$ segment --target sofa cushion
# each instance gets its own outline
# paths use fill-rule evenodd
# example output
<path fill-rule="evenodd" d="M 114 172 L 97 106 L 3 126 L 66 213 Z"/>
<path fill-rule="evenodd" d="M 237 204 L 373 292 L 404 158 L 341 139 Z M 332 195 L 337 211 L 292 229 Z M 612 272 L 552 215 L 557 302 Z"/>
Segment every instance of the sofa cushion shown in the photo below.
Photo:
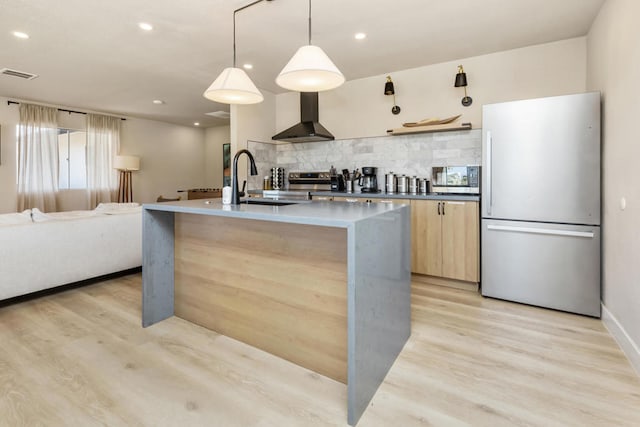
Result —
<path fill-rule="evenodd" d="M 0 214 L 0 226 L 21 224 L 25 224 L 33 222 L 31 215 L 31 209 L 28 209 L 19 213 L 12 213 Z"/>
<path fill-rule="evenodd" d="M 129 213 L 141 210 L 141 207 L 139 203 L 100 203 L 94 210 L 95 212 L 105 214 L 110 214 Z"/>

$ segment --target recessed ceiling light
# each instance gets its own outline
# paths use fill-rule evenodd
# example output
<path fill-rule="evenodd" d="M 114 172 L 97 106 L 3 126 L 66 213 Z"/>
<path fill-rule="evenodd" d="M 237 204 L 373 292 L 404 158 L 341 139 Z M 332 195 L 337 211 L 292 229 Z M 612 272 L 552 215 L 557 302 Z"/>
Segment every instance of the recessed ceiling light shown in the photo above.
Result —
<path fill-rule="evenodd" d="M 29 35 L 23 32 L 18 31 L 14 31 L 13 34 L 15 37 L 23 39 L 28 39 L 29 37 Z"/>
<path fill-rule="evenodd" d="M 248 70 L 249 70 L 253 69 L 253 65 L 248 63 L 247 63 L 243 65 L 244 68 Z"/>
<path fill-rule="evenodd" d="M 153 30 L 153 26 L 151 24 L 143 22 L 140 22 L 138 25 L 142 30 L 149 31 Z"/>
<path fill-rule="evenodd" d="M 355 39 L 360 40 L 361 40 L 365 39 L 367 35 L 365 33 L 359 32 L 354 35 Z"/>
<path fill-rule="evenodd" d="M 162 100 L 159 100 L 157 99 L 152 101 L 153 103 L 154 104 L 159 105 L 164 104 L 166 103 Z"/>
<path fill-rule="evenodd" d="M 194 126 L 198 126 L 201 124 L 198 122 L 194 122 Z"/>

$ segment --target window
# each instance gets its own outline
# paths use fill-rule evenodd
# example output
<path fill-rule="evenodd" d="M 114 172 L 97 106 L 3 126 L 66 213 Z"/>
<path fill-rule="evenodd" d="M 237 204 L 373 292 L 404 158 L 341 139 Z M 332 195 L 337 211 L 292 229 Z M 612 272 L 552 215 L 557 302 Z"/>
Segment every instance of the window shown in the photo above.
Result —
<path fill-rule="evenodd" d="M 86 145 L 87 135 L 85 131 L 78 131 L 66 129 L 58 129 L 59 174 L 59 190 L 74 189 L 87 189 L 86 166 Z"/>

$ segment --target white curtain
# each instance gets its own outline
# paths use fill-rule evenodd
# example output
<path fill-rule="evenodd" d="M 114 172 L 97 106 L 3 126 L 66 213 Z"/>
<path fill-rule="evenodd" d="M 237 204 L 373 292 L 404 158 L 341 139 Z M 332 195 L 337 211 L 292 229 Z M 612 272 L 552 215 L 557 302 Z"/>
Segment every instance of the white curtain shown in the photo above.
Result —
<path fill-rule="evenodd" d="M 19 108 L 20 120 L 18 133 L 17 196 L 18 212 L 31 208 L 37 208 L 45 212 L 56 211 L 56 197 L 58 190 L 58 148 L 57 109 L 48 107 L 21 103 Z"/>
<path fill-rule="evenodd" d="M 114 158 L 119 151 L 120 141 L 120 118 L 91 114 L 87 114 L 87 184 L 90 209 L 95 208 L 99 203 L 117 201 L 117 193 L 118 187 L 117 172 L 114 168 Z"/>

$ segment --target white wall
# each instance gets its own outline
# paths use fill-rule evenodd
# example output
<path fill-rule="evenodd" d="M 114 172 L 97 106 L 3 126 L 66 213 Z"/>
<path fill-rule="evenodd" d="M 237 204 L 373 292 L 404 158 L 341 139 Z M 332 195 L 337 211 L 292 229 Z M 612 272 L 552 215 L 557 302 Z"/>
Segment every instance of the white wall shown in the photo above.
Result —
<path fill-rule="evenodd" d="M 11 212 L 15 212 L 17 208 L 16 191 L 16 133 L 16 126 L 19 120 L 19 115 L 17 105 L 7 106 L 7 98 L 0 98 L 0 125 L 1 129 L 0 140 L 1 147 L 0 156 L 0 213 Z"/>
<path fill-rule="evenodd" d="M 223 181 L 223 155 L 222 157 L 223 144 L 230 143 L 231 138 L 230 131 L 230 126 L 218 126 L 205 129 L 205 187 L 210 188 L 221 188 Z"/>
<path fill-rule="evenodd" d="M 401 127 L 402 123 L 421 120 L 430 117 L 447 117 L 462 113 L 461 122 L 471 122 L 474 128 L 481 128 L 481 109 L 483 104 L 512 100 L 584 92 L 586 84 L 586 37 L 581 37 L 562 41 L 474 57 L 407 70 L 390 72 L 396 90 L 396 103 L 402 108 L 399 116 L 391 113 L 392 97 L 383 95 L 386 74 L 347 82 L 339 88 L 319 94 L 320 122 L 338 139 L 385 135 L 387 129 Z M 281 131 L 300 121 L 298 93 L 289 93 L 276 95 L 276 130 Z M 471 107 L 463 107 L 460 102 L 464 94 L 463 89 L 453 87 L 458 64 L 463 64 L 468 80 L 468 95 L 474 99 Z"/>
<path fill-rule="evenodd" d="M 128 118 L 122 124 L 120 153 L 141 156 L 141 170 L 133 173 L 134 201 L 143 203 L 155 201 L 160 194 L 166 197 L 178 195 L 177 190 L 205 186 L 205 130 L 134 118 Z M 16 211 L 16 127 L 19 121 L 19 107 L 15 105 L 7 105 L 7 98 L 0 97 L 1 152 L 0 179 L 0 213 Z M 65 210 L 86 209 L 86 198 L 83 191 L 74 191 L 60 197 L 60 208 Z M 81 114 L 58 113 L 58 122 L 60 127 L 72 129 L 86 129 L 86 116 Z"/>
<path fill-rule="evenodd" d="M 250 105 L 231 105 L 231 117 L 230 122 L 231 146 L 232 164 L 233 162 L 233 157 L 238 150 L 247 149 L 247 140 L 268 142 L 275 133 L 275 124 L 276 112 L 275 95 L 267 91 L 263 90 L 264 100 L 262 103 Z M 247 179 L 248 166 L 247 157 L 243 155 L 239 158 L 238 165 L 238 181 L 240 188 L 242 185 L 242 181 Z M 258 170 L 259 175 L 263 175 L 267 172 Z"/>
<path fill-rule="evenodd" d="M 173 197 L 180 195 L 177 191 L 192 188 L 201 188 L 206 186 L 205 173 L 205 129 L 181 126 L 155 121 L 139 119 L 128 119 L 122 124 L 121 137 L 121 153 L 127 155 L 135 155 L 140 157 L 140 170 L 133 172 L 133 183 L 134 201 L 142 203 L 154 202 L 158 196 Z M 182 193 L 182 198 L 186 200 L 186 193 Z"/>
<path fill-rule="evenodd" d="M 601 91 L 603 96 L 603 302 L 605 309 L 603 317 L 636 368 L 640 373 L 640 265 L 638 258 L 640 251 L 640 186 L 638 182 L 638 160 L 640 156 L 640 129 L 637 123 L 640 116 L 640 91 L 638 83 L 640 76 L 640 30 L 637 19 L 640 15 L 640 3 L 636 0 L 607 0 L 588 34 L 588 89 Z M 626 200 L 626 209 L 621 208 L 622 198 Z"/>

